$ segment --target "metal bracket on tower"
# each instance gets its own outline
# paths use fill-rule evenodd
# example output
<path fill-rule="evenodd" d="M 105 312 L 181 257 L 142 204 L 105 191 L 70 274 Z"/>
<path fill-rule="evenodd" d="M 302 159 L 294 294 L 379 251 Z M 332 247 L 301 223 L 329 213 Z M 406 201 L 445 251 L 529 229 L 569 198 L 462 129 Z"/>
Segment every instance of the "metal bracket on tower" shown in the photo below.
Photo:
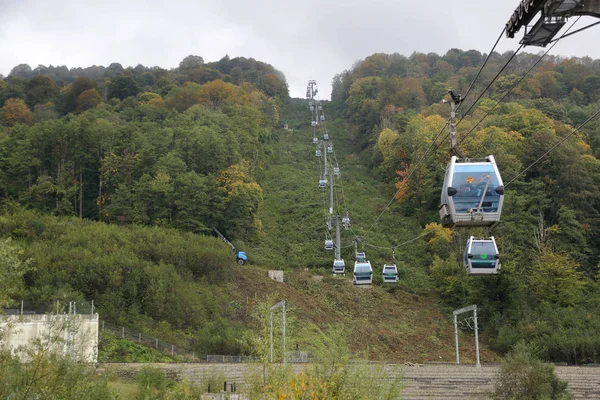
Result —
<path fill-rule="evenodd" d="M 456 136 L 456 122 L 455 118 L 456 114 L 456 110 L 462 102 L 462 98 L 460 94 L 456 95 L 452 90 L 448 90 L 451 97 L 451 101 L 443 100 L 443 102 L 449 102 L 451 106 L 451 113 L 449 123 L 449 130 L 451 141 L 451 152 L 459 158 L 464 159 L 464 156 L 458 147 Z"/>

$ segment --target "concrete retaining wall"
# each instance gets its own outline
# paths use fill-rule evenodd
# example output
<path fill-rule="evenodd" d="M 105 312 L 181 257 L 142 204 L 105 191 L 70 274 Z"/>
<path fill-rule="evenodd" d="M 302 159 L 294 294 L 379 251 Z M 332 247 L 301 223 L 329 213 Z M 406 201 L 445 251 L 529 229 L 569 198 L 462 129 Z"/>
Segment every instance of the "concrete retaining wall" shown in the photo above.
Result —
<path fill-rule="evenodd" d="M 79 362 L 97 362 L 98 344 L 98 324 L 99 318 L 98 314 L 88 315 L 53 315 L 44 314 L 40 315 L 25 315 L 18 316 L 12 315 L 2 316 L 0 320 L 0 329 L 7 330 L 6 340 L 0 344 L 5 348 L 9 348 L 15 353 L 24 356 L 23 348 L 31 346 L 36 341 L 43 347 L 51 351 L 69 355 Z"/>

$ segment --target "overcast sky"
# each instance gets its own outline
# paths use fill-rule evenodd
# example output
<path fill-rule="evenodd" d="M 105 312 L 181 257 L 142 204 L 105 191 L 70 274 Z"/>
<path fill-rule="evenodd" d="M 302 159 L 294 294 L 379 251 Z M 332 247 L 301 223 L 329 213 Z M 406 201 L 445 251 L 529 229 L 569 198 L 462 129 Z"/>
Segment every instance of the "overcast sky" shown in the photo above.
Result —
<path fill-rule="evenodd" d="M 421 1 L 395 0 L 320 0 L 289 1 L 285 0 L 161 0 L 0 0 L 0 74 L 7 75 L 14 66 L 25 63 L 34 68 L 38 65 L 65 65 L 70 68 L 120 63 L 125 67 L 139 65 L 175 68 L 183 58 L 191 54 L 202 56 L 206 62 L 218 60 L 225 55 L 251 57 L 271 64 L 286 74 L 292 97 L 304 97 L 307 80 L 316 79 L 321 98 L 329 98 L 333 75 L 350 68 L 354 62 L 377 52 L 398 53 L 408 56 L 414 52 L 445 54 L 451 48 L 489 52 L 519 0 L 464 0 L 457 2 L 437 0 Z M 552 51 L 554 55 L 600 57 L 600 27 L 595 27 L 562 40 Z M 503 38 L 496 51 L 516 50 L 522 31 L 513 40 Z M 574 29 L 596 21 L 590 17 L 583 17 Z M 526 51 L 537 53 L 543 49 L 529 46 Z"/>

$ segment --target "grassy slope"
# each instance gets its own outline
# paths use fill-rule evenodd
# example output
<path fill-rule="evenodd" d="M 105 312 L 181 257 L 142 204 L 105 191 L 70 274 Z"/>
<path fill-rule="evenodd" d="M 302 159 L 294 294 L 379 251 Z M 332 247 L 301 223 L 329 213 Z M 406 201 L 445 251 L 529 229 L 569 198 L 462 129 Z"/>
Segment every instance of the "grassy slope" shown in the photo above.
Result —
<path fill-rule="evenodd" d="M 371 289 L 353 287 L 350 278 L 330 277 L 330 270 L 334 253 L 323 251 L 323 241 L 325 237 L 323 195 L 318 186 L 320 159 L 315 158 L 310 116 L 305 103 L 294 102 L 286 108 L 284 117 L 289 121 L 291 131 L 281 131 L 274 146 L 276 155 L 274 164 L 258 178 L 264 192 L 265 204 L 262 217 L 265 234 L 261 246 L 249 250 L 254 263 L 285 271 L 285 283 L 279 284 L 269 280 L 264 269 L 251 266 L 244 267 L 235 277 L 230 292 L 239 304 L 247 304 L 250 298 L 263 296 L 270 293 L 286 300 L 294 310 L 299 321 L 310 321 L 322 327 L 328 324 L 342 324 L 352 329 L 351 346 L 355 351 L 365 353 L 372 359 L 418 362 L 454 360 L 454 340 L 451 313 L 439 311 L 425 271 L 411 265 L 411 256 L 424 249 L 423 243 L 416 242 L 401 248 L 398 254 L 401 282 L 396 289 L 375 284 Z M 402 217 L 393 204 L 382 216 L 376 225 L 372 224 L 391 199 L 394 190 L 393 185 L 384 185 L 372 179 L 363 163 L 351 152 L 351 137 L 347 134 L 342 120 L 328 121 L 328 129 L 341 167 L 346 204 L 351 213 L 354 233 L 362 237 L 366 232 L 368 241 L 384 247 L 403 242 L 420 234 L 423 229 L 409 219 Z M 366 247 L 365 250 L 374 267 L 376 279 L 383 263 L 391 258 L 391 251 Z M 473 336 L 461 335 L 461 359 L 465 362 L 475 362 Z M 343 256 L 349 265 L 353 255 L 352 232 L 342 231 Z M 481 346 L 482 363 L 496 360 L 496 354 Z M 372 225 L 374 232 L 369 232 Z"/>

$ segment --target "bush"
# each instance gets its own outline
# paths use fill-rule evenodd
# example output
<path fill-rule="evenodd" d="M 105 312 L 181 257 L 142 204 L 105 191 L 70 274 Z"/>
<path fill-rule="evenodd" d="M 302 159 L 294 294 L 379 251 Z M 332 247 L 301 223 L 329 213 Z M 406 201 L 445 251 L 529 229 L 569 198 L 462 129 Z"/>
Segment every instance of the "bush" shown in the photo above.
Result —
<path fill-rule="evenodd" d="M 492 398 L 498 400 L 536 400 L 540 399 L 562 400 L 571 399 L 572 397 L 567 390 L 567 382 L 562 381 L 556 376 L 553 365 L 540 361 L 532 352 L 522 340 L 515 345 L 510 353 L 506 356 L 501 365 L 493 393 Z"/>

